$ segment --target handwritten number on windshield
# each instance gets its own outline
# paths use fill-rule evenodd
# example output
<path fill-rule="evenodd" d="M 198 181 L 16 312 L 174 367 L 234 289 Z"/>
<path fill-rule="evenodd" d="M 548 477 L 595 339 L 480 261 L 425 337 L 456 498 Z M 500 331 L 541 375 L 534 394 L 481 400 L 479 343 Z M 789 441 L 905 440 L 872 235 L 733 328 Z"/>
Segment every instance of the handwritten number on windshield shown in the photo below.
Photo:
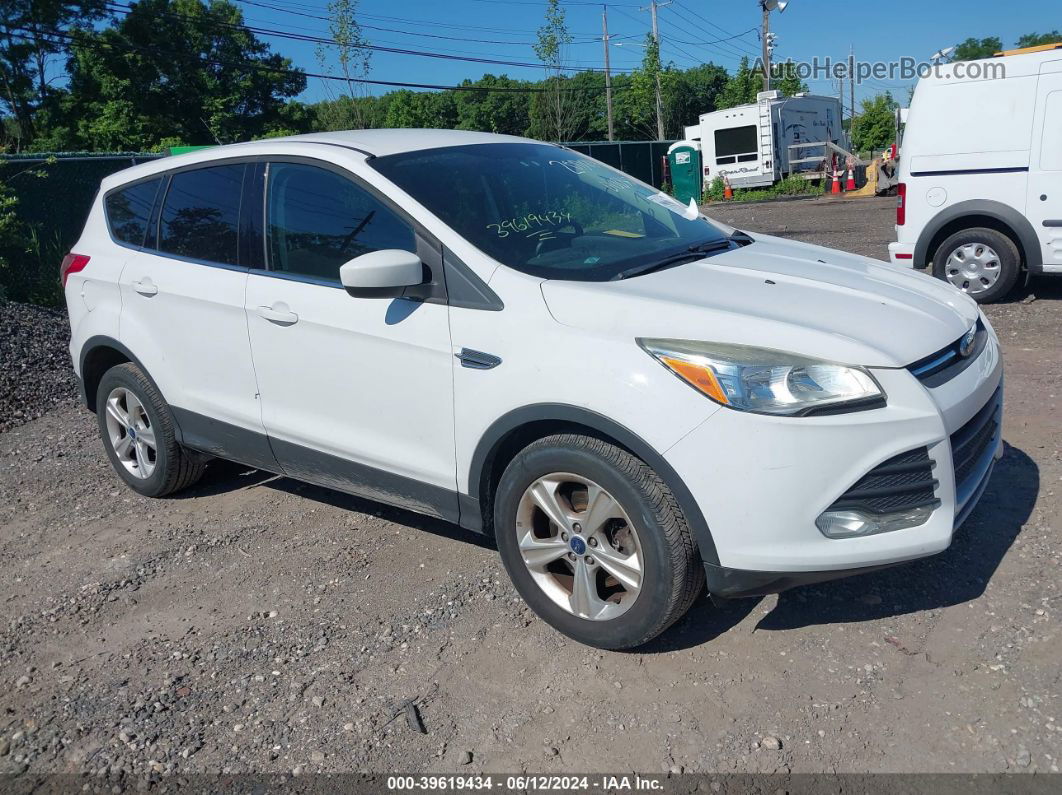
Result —
<path fill-rule="evenodd" d="M 493 229 L 498 237 L 503 239 L 514 233 L 553 227 L 560 227 L 571 223 L 571 212 L 551 210 L 543 213 L 532 213 L 522 216 L 504 220 L 498 223 L 487 224 L 486 229 Z"/>

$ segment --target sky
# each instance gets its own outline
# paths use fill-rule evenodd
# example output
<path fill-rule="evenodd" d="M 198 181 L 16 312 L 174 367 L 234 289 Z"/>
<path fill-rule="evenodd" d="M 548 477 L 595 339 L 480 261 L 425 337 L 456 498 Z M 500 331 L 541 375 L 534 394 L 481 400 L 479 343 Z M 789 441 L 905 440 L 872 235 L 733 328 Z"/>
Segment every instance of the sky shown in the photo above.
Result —
<path fill-rule="evenodd" d="M 888 0 L 881 2 L 845 2 L 841 0 L 792 0 L 784 12 L 771 14 L 771 29 L 778 37 L 774 60 L 847 59 L 851 47 L 858 61 L 894 61 L 904 55 L 926 62 L 934 52 L 970 37 L 999 36 L 1008 48 L 1024 33 L 1062 29 L 1062 1 L 1054 0 Z M 539 0 L 359 0 L 359 16 L 366 39 L 376 45 L 455 56 L 535 63 L 532 46 L 547 3 Z M 663 59 L 683 68 L 710 61 L 733 70 L 744 54 L 754 60 L 759 54 L 759 0 L 675 0 L 658 10 Z M 542 68 L 489 64 L 385 52 L 373 53 L 371 79 L 449 85 L 490 72 L 525 79 L 541 79 Z M 310 35 L 328 36 L 328 0 L 233 0 L 242 8 L 248 25 Z M 627 71 L 639 65 L 645 50 L 639 46 L 650 29 L 649 2 L 607 2 L 612 70 Z M 569 66 L 603 68 L 602 3 L 570 0 L 562 3 L 574 41 L 568 51 Z M 262 35 L 274 49 L 308 72 L 338 72 L 334 61 L 323 68 L 314 44 Z M 856 86 L 856 102 L 889 89 L 904 103 L 911 80 L 874 78 Z M 341 91 L 340 84 L 310 77 L 303 101 L 317 101 Z M 811 92 L 837 94 L 837 81 L 825 78 L 808 81 Z"/>

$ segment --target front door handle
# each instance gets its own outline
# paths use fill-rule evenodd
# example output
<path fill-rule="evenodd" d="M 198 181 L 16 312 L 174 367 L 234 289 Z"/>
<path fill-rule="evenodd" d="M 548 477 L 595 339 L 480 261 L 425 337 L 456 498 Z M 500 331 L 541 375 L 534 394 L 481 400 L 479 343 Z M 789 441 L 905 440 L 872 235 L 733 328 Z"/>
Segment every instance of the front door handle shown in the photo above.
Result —
<path fill-rule="evenodd" d="M 277 325 L 286 326 L 294 325 L 298 320 L 298 315 L 288 309 L 286 304 L 279 303 L 272 306 L 258 306 L 257 311 L 258 315 L 267 320 Z"/>
<path fill-rule="evenodd" d="M 145 278 L 145 279 L 133 282 L 132 285 L 135 291 L 142 296 L 149 297 L 156 295 L 159 292 L 157 287 L 150 278 Z"/>

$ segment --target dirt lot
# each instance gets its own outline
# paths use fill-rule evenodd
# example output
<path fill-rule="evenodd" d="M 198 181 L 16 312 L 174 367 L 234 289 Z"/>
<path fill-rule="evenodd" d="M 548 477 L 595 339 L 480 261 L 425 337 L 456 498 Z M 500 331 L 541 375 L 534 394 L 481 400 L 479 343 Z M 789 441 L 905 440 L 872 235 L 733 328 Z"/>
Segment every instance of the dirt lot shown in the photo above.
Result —
<path fill-rule="evenodd" d="M 0 773 L 83 773 L 113 784 L 180 772 L 313 771 L 818 771 L 1057 772 L 1062 754 L 1062 543 L 1062 394 L 1062 278 L 988 310 L 1003 340 L 1007 382 L 1004 458 L 981 504 L 947 553 L 880 573 L 715 608 L 706 598 L 653 646 L 638 653 L 606 653 L 581 647 L 548 629 L 517 600 L 491 547 L 478 538 L 439 522 L 218 461 L 195 490 L 176 499 L 151 502 L 122 487 L 106 462 L 91 415 L 70 401 L 0 435 Z M 715 215 L 745 229 L 767 231 L 881 257 L 891 234 L 892 199 L 833 204 L 820 200 L 721 208 Z M 402 707 L 411 700 L 423 722 L 424 734 Z"/>

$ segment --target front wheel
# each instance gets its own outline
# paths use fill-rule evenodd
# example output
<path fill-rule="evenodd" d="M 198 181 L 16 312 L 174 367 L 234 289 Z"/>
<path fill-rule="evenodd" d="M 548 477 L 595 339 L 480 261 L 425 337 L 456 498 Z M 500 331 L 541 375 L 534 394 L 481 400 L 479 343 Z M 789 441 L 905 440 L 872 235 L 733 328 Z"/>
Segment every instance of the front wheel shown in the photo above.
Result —
<path fill-rule="evenodd" d="M 704 588 L 704 574 L 690 529 L 670 489 L 648 465 L 624 450 L 595 438 L 566 434 L 545 438 L 524 449 L 508 466 L 500 479 L 494 506 L 496 539 L 502 561 L 519 593 L 536 614 L 560 632 L 584 644 L 609 649 L 635 648 L 657 636 L 685 613 Z"/>
<path fill-rule="evenodd" d="M 972 228 L 957 232 L 946 239 L 935 252 L 933 263 L 933 276 L 947 281 L 980 303 L 991 303 L 1004 297 L 1014 286 L 1021 271 L 1021 259 L 1019 250 L 1011 239 L 998 231 L 986 228 Z"/>

